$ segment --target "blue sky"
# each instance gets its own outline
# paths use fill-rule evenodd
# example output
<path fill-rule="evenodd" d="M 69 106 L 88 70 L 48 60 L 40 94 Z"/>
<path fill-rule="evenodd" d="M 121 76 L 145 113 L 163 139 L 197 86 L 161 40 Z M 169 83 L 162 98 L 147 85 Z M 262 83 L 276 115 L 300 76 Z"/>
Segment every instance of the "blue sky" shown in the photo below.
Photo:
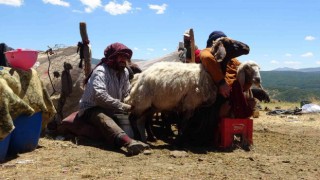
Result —
<path fill-rule="evenodd" d="M 40 50 L 46 50 L 48 46 L 53 46 L 58 43 L 68 46 L 76 45 L 81 39 L 79 28 L 79 22 L 86 22 L 88 34 L 92 48 L 93 57 L 100 59 L 106 46 L 114 42 L 122 42 L 134 51 L 133 59 L 155 59 L 177 50 L 178 44 L 183 38 L 182 34 L 186 29 L 194 28 L 195 41 L 200 49 L 205 48 L 207 37 L 213 30 L 220 30 L 232 38 L 247 43 L 251 48 L 250 54 L 239 57 L 240 61 L 252 60 L 257 62 L 263 70 L 270 70 L 281 67 L 301 68 L 314 67 L 320 67 L 320 0 L 270 0 L 266 1 L 254 0 L 198 0 L 194 1 L 178 0 L 119 0 L 115 1 L 105 0 L 0 0 L 0 7 L 1 21 L 0 28 L 1 32 L 0 41 L 14 48 L 24 48 Z"/>

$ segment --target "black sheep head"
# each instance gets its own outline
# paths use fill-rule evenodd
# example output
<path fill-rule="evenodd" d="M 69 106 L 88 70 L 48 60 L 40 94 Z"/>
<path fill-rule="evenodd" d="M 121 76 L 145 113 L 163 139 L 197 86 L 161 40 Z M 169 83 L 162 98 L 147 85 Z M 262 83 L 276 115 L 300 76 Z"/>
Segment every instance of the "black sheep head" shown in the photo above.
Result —
<path fill-rule="evenodd" d="M 243 55 L 245 55 L 249 53 L 250 49 L 248 45 L 239 41 L 237 41 L 227 37 L 221 37 L 214 41 L 213 40 L 213 44 L 211 48 L 211 52 L 212 54 L 218 62 L 222 62 L 225 59 L 229 60 L 230 59 Z"/>

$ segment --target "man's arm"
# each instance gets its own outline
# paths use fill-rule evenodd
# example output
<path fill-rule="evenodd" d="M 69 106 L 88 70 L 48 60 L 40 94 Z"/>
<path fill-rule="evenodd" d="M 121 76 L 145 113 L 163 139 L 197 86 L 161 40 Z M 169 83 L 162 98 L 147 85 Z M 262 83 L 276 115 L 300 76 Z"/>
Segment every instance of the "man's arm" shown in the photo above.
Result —
<path fill-rule="evenodd" d="M 118 99 L 113 98 L 110 94 L 109 95 L 108 88 L 105 86 L 108 84 L 104 74 L 106 72 L 99 70 L 95 73 L 91 75 L 94 77 L 90 77 L 93 79 L 93 87 L 95 96 L 95 100 L 97 105 L 108 109 L 119 110 L 121 111 L 125 109 L 124 104 Z M 116 88 L 109 87 L 109 89 L 114 89 Z"/>

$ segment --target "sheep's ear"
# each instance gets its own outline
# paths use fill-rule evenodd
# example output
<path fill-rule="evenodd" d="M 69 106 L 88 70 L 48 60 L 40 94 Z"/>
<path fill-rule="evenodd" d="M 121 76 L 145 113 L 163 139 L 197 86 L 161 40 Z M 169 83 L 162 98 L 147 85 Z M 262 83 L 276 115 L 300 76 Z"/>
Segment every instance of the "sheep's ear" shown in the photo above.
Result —
<path fill-rule="evenodd" d="M 216 42 L 214 42 L 212 47 L 211 50 L 212 55 L 214 56 L 217 61 L 218 62 L 222 62 L 226 55 L 226 51 L 224 46 L 222 42 L 220 41 Z"/>

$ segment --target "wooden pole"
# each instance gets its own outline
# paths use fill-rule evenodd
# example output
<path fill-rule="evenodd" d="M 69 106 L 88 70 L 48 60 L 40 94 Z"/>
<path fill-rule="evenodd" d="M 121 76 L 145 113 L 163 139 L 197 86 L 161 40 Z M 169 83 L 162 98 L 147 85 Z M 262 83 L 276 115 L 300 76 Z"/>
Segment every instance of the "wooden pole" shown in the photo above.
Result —
<path fill-rule="evenodd" d="M 86 27 L 86 23 L 84 22 L 80 22 L 80 33 L 82 40 L 83 46 L 84 64 L 84 68 L 85 78 L 86 76 L 87 78 L 91 71 L 91 47 L 89 45 L 90 42 L 88 36 Z"/>
<path fill-rule="evenodd" d="M 190 39 L 191 49 L 191 63 L 195 63 L 195 47 L 194 32 L 192 28 L 189 30 Z"/>

